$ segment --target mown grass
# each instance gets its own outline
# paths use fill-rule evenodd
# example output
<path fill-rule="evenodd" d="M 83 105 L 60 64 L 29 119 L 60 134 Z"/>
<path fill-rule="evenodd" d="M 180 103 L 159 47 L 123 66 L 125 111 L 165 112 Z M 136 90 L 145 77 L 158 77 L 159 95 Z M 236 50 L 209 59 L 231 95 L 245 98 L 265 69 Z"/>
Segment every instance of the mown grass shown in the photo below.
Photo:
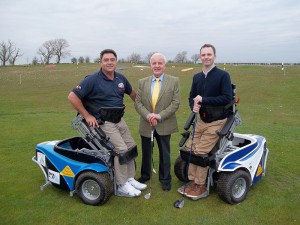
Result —
<path fill-rule="evenodd" d="M 31 160 L 35 152 L 35 145 L 46 140 L 58 140 L 77 135 L 70 125 L 75 113 L 67 101 L 67 96 L 72 87 L 85 76 L 98 70 L 99 66 L 94 64 L 87 65 L 61 65 L 51 68 L 42 66 L 26 67 L 21 66 L 0 68 L 0 123 L 1 127 L 0 158 L 1 165 L 0 176 L 0 203 L 1 207 L 0 216 L 1 224 L 299 224 L 300 178 L 298 140 L 300 136 L 300 103 L 298 99 L 300 82 L 300 67 L 294 66 L 286 67 L 286 72 L 284 77 L 280 66 L 227 65 L 225 69 L 230 72 L 233 83 L 237 84 L 237 95 L 241 99 L 238 107 L 243 123 L 236 132 L 260 134 L 266 137 L 269 153 L 266 176 L 256 185 L 252 187 L 245 201 L 237 205 L 229 205 L 220 200 L 214 188 L 208 198 L 197 201 L 185 200 L 185 208 L 179 209 L 173 208 L 173 202 L 181 197 L 176 190 L 181 184 L 173 174 L 172 188 L 170 192 L 162 192 L 157 175 L 154 175 L 152 197 L 148 201 L 142 197 L 134 199 L 113 196 L 105 205 L 97 207 L 84 205 L 77 196 L 69 197 L 68 193 L 50 186 L 43 191 L 38 188 L 44 181 L 43 173 Z M 167 72 L 180 78 L 181 92 L 181 104 L 177 114 L 180 132 L 189 114 L 188 96 L 193 74 L 200 70 L 200 65 L 168 65 Z M 138 122 L 139 118 L 129 97 L 125 97 L 126 107 L 125 118 L 141 153 L 140 139 L 138 132 Z M 150 69 L 145 68 L 141 70 L 125 63 L 125 70 L 119 71 L 127 76 L 136 90 L 137 80 L 150 74 Z M 171 155 L 173 164 L 178 154 L 178 144 L 181 134 L 175 133 L 171 140 L 172 151 Z M 155 146 L 154 156 L 155 166 L 158 171 L 158 152 Z M 140 174 L 141 154 L 137 158 L 137 178 Z M 193 71 L 181 72 L 181 68 L 194 67 Z"/>

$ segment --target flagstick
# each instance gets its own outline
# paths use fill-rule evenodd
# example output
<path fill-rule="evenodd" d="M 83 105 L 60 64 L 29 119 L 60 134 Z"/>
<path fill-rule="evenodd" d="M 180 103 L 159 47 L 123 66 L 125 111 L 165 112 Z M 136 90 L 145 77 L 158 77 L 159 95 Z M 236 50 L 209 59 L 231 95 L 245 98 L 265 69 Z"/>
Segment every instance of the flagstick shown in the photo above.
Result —
<path fill-rule="evenodd" d="M 282 61 L 282 68 L 281 66 L 283 73 L 284 77 L 285 76 L 285 72 L 284 63 Z"/>

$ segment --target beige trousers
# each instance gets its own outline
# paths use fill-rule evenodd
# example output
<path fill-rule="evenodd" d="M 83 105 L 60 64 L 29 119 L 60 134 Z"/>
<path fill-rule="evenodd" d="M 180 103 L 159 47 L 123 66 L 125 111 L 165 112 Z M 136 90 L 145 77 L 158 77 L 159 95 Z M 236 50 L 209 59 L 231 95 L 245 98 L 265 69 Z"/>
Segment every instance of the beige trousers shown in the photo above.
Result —
<path fill-rule="evenodd" d="M 196 154 L 206 154 L 210 152 L 217 142 L 219 138 L 219 137 L 216 132 L 221 130 L 226 122 L 227 119 L 219 120 L 210 123 L 206 123 L 204 122 L 199 118 L 197 121 L 195 131 L 194 139 L 194 143 L 192 149 L 193 153 Z M 202 185 L 206 183 L 206 180 L 208 168 L 207 167 L 203 167 L 190 163 L 188 173 L 188 179 L 193 181 L 197 184 Z M 192 135 L 191 135 L 185 147 L 187 151 L 190 151 L 191 146 L 192 142 Z"/>
<path fill-rule="evenodd" d="M 109 138 L 110 142 L 115 146 L 114 151 L 118 153 L 127 151 L 136 145 L 132 137 L 128 127 L 126 123 L 122 117 L 121 122 L 117 123 L 106 122 L 102 125 L 100 125 L 101 128 Z M 134 160 L 132 160 L 126 164 L 120 165 L 118 156 L 115 156 L 114 161 L 114 166 L 116 182 L 117 185 L 124 184 L 127 180 L 127 179 L 135 176 L 135 164 Z"/>

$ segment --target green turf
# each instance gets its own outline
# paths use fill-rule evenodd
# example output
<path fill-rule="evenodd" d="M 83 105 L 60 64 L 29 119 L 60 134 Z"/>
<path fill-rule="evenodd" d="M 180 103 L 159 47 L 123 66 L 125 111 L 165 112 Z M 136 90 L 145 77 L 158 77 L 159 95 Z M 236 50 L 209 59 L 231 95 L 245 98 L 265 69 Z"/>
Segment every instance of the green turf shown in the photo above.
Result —
<path fill-rule="evenodd" d="M 221 200 L 214 189 L 208 198 L 196 201 L 186 200 L 183 209 L 175 209 L 172 204 L 181 197 L 176 190 L 182 183 L 173 175 L 171 192 L 163 192 L 156 174 L 153 178 L 153 186 L 151 199 L 147 200 L 142 197 L 133 199 L 113 196 L 104 206 L 92 206 L 84 205 L 77 196 L 69 197 L 69 193 L 50 186 L 41 192 L 39 188 L 44 182 L 42 171 L 30 160 L 35 153 L 35 145 L 46 140 L 58 140 L 77 135 L 72 129 L 70 123 L 75 114 L 67 100 L 68 93 L 84 76 L 98 70 L 99 66 L 94 64 L 77 65 L 61 65 L 51 68 L 39 65 L 30 67 L 20 66 L 0 68 L 0 123 L 1 127 L 0 158 L 1 165 L 0 176 L 0 224 L 7 224 L 167 224 L 299 224 L 300 182 L 299 150 L 300 124 L 300 102 L 298 98 L 300 91 L 300 66 L 286 66 L 285 77 L 280 66 L 226 65 L 226 70 L 230 72 L 233 83 L 237 84 L 237 96 L 241 98 L 238 107 L 243 123 L 236 132 L 258 134 L 266 137 L 269 150 L 266 175 L 259 183 L 251 188 L 245 201 L 237 205 L 229 205 Z M 188 96 L 193 74 L 200 70 L 201 65 L 177 65 L 169 64 L 166 72 L 180 78 L 181 92 L 181 104 L 177 114 L 180 131 L 183 131 L 183 126 L 189 114 Z M 129 97 L 127 95 L 125 118 L 141 153 L 140 139 L 138 132 L 138 116 Z M 125 70 L 119 71 L 127 76 L 136 90 L 137 80 L 150 74 L 150 69 L 145 68 L 141 70 L 125 63 Z M 181 135 L 177 133 L 172 136 L 171 143 L 172 168 L 178 153 L 178 143 Z M 158 150 L 155 146 L 154 155 L 155 166 L 158 171 Z M 137 162 L 137 178 L 140 174 L 141 154 L 138 155 Z M 181 69 L 191 67 L 195 69 L 187 72 L 181 72 Z M 147 189 L 143 194 L 148 193 Z"/>

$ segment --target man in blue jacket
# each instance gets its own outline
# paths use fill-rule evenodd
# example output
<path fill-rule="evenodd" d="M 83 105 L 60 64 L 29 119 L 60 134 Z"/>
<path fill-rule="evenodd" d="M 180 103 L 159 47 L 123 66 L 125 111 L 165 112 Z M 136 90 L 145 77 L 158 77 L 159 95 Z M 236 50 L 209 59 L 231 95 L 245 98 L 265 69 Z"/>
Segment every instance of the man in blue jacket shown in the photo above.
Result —
<path fill-rule="evenodd" d="M 135 173 L 135 163 L 134 159 L 137 154 L 137 147 L 132 137 L 128 127 L 124 119 L 122 118 L 124 113 L 124 95 L 127 94 L 134 102 L 136 95 L 136 93 L 125 76 L 115 71 L 117 64 L 117 55 L 115 51 L 111 49 L 105 49 L 100 54 L 100 59 L 101 69 L 97 72 L 84 78 L 69 94 L 68 99 L 72 105 L 84 118 L 87 123 L 90 127 L 100 127 L 110 139 L 109 140 L 114 146 L 114 171 L 117 188 L 117 196 L 134 197 L 141 196 L 141 190 L 144 190 L 147 186 L 138 182 L 134 179 Z M 100 119 L 105 122 L 98 124 L 98 119 Z"/>
<path fill-rule="evenodd" d="M 203 67 L 202 72 L 194 75 L 189 97 L 189 105 L 193 112 L 200 114 L 197 121 L 195 130 L 193 147 L 192 144 L 192 139 L 191 137 L 184 148 L 189 152 L 191 147 L 194 154 L 205 154 L 209 153 L 217 142 L 219 138 L 216 132 L 222 129 L 227 119 L 228 113 L 225 107 L 232 99 L 232 89 L 230 76 L 227 72 L 220 69 L 215 66 L 214 62 L 216 58 L 216 51 L 214 45 L 206 44 L 200 48 L 200 60 L 202 61 Z M 184 194 L 189 197 L 195 200 L 205 197 L 209 194 L 206 189 L 206 180 L 208 169 L 207 167 L 203 167 L 190 163 L 188 173 L 188 178 L 190 182 L 187 185 L 185 189 L 179 189 L 180 193 L 185 190 Z"/>

